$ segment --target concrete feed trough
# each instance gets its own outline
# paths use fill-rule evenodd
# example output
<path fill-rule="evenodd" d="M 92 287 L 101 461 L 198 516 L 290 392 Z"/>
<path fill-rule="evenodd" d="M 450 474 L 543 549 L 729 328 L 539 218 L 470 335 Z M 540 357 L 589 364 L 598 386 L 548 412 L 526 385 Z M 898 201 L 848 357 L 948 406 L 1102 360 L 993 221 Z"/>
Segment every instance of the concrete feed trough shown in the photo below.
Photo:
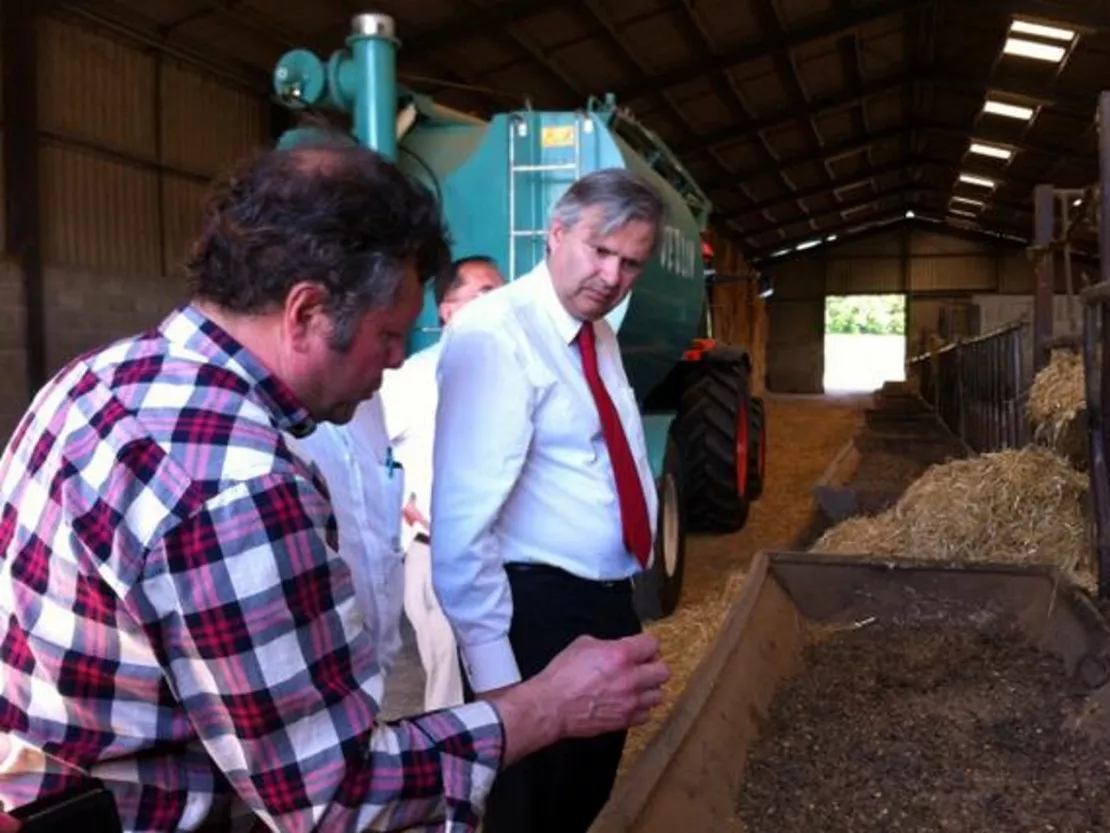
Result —
<path fill-rule="evenodd" d="M 881 643 L 892 634 L 939 626 L 989 645 L 1010 639 L 1020 650 L 1053 668 L 1046 689 L 1083 693 L 1084 703 L 1110 714 L 1110 671 L 1106 668 L 1110 633 L 1094 605 L 1050 568 L 1001 565 L 963 565 L 784 552 L 759 553 L 715 641 L 662 729 L 620 783 L 590 833 L 672 833 L 676 831 L 747 831 L 736 811 L 745 792 L 750 757 L 771 730 L 773 711 L 807 673 L 805 653 L 816 633 L 859 631 L 866 624 L 872 640 Z M 1090 777 L 1094 814 L 1110 813 L 1110 788 L 1103 772 L 1086 770 Z M 1084 728 L 1101 733 L 1095 750 L 1104 749 L 1110 722 L 1095 716 Z M 1069 813 L 1076 798 L 1058 791 L 1054 798 Z M 980 664 L 974 653 L 958 666 L 972 674 Z M 781 791 L 798 803 L 807 795 L 800 787 Z M 842 721 L 865 732 L 870 715 L 865 719 Z M 852 708 L 830 689 L 826 702 Z M 762 828 L 772 830 L 818 829 L 784 824 Z M 939 794 L 955 795 L 967 785 L 957 784 L 950 790 L 942 785 Z M 823 829 L 872 829 L 837 825 L 831 817 Z M 1005 714 L 992 725 L 1020 722 Z M 1110 766 L 1101 751 L 1095 751 L 1101 767 Z M 885 738 L 898 734 L 898 727 L 887 727 Z M 905 676 L 909 669 L 893 668 L 892 674 Z M 904 829 L 896 824 L 881 829 Z"/>

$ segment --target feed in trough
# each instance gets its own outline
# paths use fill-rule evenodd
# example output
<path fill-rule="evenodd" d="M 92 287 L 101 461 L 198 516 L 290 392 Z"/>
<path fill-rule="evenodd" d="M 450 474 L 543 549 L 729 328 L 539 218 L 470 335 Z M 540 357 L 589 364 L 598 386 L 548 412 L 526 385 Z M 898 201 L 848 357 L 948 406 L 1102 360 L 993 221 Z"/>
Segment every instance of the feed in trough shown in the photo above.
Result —
<path fill-rule="evenodd" d="M 991 634 L 951 625 L 892 626 L 886 621 L 822 636 L 807 648 L 803 673 L 783 685 L 773 703 L 769 720 L 751 750 L 737 810 L 749 833 L 934 833 L 938 831 L 1050 831 L 1075 833 L 1110 829 L 1110 748 L 1099 734 L 1085 731 L 1085 721 L 1092 721 L 1084 694 L 1071 686 L 1059 658 L 1035 650 L 1016 636 Z"/>

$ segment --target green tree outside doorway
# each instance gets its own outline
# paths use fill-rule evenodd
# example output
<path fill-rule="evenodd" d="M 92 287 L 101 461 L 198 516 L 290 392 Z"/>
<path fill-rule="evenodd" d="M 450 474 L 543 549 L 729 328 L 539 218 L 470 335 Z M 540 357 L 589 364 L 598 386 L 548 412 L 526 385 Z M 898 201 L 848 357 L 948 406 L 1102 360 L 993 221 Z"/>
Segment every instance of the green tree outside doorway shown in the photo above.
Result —
<path fill-rule="evenodd" d="M 876 390 L 886 381 L 904 381 L 905 375 L 906 299 L 900 295 L 835 296 L 826 298 L 824 349 L 824 387 L 826 391 L 865 392 Z"/>
<path fill-rule="evenodd" d="M 870 296 L 840 296 L 828 297 L 826 305 L 826 334 L 845 335 L 905 335 L 906 311 L 905 295 L 875 295 Z"/>

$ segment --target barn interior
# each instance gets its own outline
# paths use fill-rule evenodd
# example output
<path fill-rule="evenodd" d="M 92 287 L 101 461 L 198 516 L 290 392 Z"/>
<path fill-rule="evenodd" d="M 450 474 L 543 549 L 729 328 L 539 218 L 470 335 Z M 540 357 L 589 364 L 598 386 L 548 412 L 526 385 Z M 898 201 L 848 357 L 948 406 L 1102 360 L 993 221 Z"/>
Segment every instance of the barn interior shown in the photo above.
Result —
<path fill-rule="evenodd" d="M 665 361 L 713 386 L 718 372 L 735 374 L 722 459 L 675 471 L 686 495 L 656 545 L 656 572 L 641 583 L 645 628 L 656 634 L 674 673 L 664 706 L 629 738 L 617 788 L 594 832 L 674 830 L 684 820 L 715 830 L 802 830 L 822 817 L 813 807 L 769 827 L 736 797 L 770 752 L 759 745 L 812 636 L 906 616 L 929 619 L 922 595 L 974 630 L 988 608 L 1062 662 L 1063 677 L 1083 679 L 1086 714 L 1109 709 L 1110 473 L 1107 469 L 1110 345 L 1110 86 L 1109 0 L 413 0 L 318 0 L 6 0 L 0 8 L 0 243 L 0 439 L 7 443 L 35 394 L 61 367 L 83 352 L 156 323 L 188 294 L 183 268 L 211 183 L 244 155 L 272 146 L 315 115 L 352 129 L 357 96 L 340 107 L 294 101 L 279 67 L 331 85 L 329 57 L 351 55 L 371 15 L 388 37 L 398 88 L 433 130 L 432 102 L 458 123 L 484 125 L 505 114 L 571 114 L 538 124 L 623 124 L 624 148 L 682 194 L 698 226 L 697 309 L 670 309 L 654 294 L 651 320 L 628 313 L 627 338 L 669 337 Z M 1087 830 L 1110 824 L 1110 793 L 1019 810 L 1011 829 Z M 933 802 L 925 827 L 913 827 L 913 811 L 892 822 L 877 795 L 872 809 L 823 830 L 980 829 L 991 822 Z M 680 432 L 687 416 L 663 391 L 683 375 L 646 369 L 638 392 L 649 430 Z M 387 686 L 386 717 L 417 710 L 423 673 L 408 631 L 405 657 Z M 1052 782 L 1054 791 L 1110 771 L 1087 750 L 1084 765 Z M 864 772 L 857 783 L 894 797 L 910 788 Z M 695 368 L 721 348 L 738 357 L 726 370 Z M 513 217 L 489 233 L 512 238 Z M 707 440 L 691 431 L 683 450 Z"/>

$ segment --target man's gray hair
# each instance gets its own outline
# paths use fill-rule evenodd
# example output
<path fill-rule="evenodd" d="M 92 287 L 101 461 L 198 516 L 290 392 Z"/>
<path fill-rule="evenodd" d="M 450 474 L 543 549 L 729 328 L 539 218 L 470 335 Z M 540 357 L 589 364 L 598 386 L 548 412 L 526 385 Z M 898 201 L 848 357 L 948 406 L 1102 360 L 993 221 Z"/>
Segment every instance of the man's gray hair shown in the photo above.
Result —
<path fill-rule="evenodd" d="M 551 221 L 567 228 L 576 227 L 585 209 L 601 207 L 601 224 L 598 232 L 605 237 L 633 221 L 647 222 L 656 229 L 656 244 L 665 213 L 664 203 L 658 192 L 641 177 L 626 169 L 610 168 L 592 172 L 573 183 L 554 206 Z"/>

